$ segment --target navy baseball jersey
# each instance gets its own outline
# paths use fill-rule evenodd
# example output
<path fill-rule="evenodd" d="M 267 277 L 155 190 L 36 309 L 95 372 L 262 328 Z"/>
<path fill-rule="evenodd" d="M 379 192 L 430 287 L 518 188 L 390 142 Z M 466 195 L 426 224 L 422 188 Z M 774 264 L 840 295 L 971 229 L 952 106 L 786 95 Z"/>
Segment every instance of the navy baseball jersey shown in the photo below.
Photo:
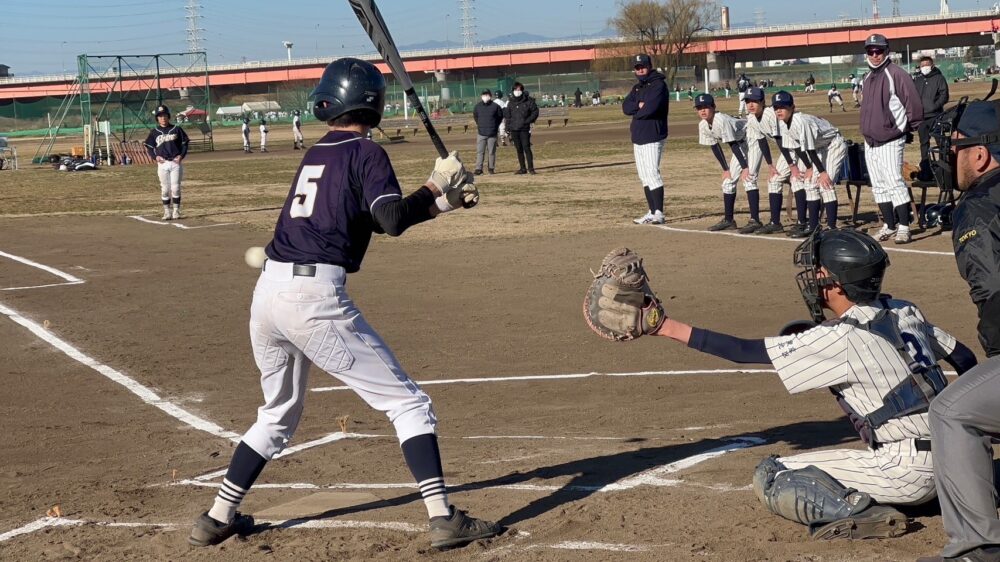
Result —
<path fill-rule="evenodd" d="M 267 258 L 282 262 L 304 264 L 317 263 L 339 265 L 349 273 L 358 271 L 373 233 L 379 230 L 371 211 L 383 201 L 402 197 L 401 189 L 386 152 L 381 146 L 352 132 L 334 131 L 328 133 L 308 150 L 299 168 L 276 225 L 273 239 L 266 249 Z"/>
<path fill-rule="evenodd" d="M 178 156 L 185 158 L 188 150 L 189 139 L 183 129 L 175 125 L 169 125 L 165 127 L 157 127 L 150 132 L 144 144 L 147 148 L 147 152 L 151 158 L 161 157 L 165 160 L 171 160 Z"/>

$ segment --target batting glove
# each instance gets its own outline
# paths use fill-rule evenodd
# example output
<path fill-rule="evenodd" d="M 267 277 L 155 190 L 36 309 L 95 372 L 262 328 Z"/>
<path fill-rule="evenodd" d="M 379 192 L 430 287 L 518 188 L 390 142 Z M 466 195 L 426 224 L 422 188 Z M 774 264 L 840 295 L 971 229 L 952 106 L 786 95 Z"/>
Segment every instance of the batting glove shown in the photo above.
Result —
<path fill-rule="evenodd" d="M 435 167 L 427 182 L 436 186 L 441 193 L 445 195 L 450 191 L 465 184 L 466 172 L 457 151 L 452 151 L 447 158 L 443 158 L 438 157 L 435 162 Z"/>

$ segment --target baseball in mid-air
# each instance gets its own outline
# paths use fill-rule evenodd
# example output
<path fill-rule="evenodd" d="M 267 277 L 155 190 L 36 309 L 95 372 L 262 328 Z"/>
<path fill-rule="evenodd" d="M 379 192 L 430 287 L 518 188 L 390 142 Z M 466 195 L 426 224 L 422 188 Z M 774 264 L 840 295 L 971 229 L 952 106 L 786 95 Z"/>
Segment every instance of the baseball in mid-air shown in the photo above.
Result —
<path fill-rule="evenodd" d="M 247 249 L 245 253 L 245 261 L 248 266 L 258 269 L 262 267 L 267 257 L 265 253 L 264 247 L 258 246 L 254 246 Z"/>

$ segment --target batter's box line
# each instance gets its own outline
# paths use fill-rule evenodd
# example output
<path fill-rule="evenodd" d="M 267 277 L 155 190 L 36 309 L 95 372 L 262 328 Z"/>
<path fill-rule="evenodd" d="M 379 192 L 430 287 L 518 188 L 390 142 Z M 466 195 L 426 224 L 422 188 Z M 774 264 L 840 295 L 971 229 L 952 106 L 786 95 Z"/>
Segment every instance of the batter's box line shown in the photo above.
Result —
<path fill-rule="evenodd" d="M 0 291 L 8 291 L 32 289 L 83 284 L 85 281 L 70 274 L 53 267 L 42 264 L 26 258 L 5 252 L 0 251 L 0 256 L 46 272 L 63 279 L 66 282 L 58 283 L 53 283 L 31 286 L 25 286 L 0 288 Z"/>
<path fill-rule="evenodd" d="M 128 216 L 127 217 L 144 223 L 161 226 L 172 226 L 179 229 L 186 230 L 192 230 L 227 226 L 237 224 L 235 223 L 220 223 L 208 225 L 191 226 L 187 226 L 177 222 L 171 222 L 152 220 L 138 215 Z"/>

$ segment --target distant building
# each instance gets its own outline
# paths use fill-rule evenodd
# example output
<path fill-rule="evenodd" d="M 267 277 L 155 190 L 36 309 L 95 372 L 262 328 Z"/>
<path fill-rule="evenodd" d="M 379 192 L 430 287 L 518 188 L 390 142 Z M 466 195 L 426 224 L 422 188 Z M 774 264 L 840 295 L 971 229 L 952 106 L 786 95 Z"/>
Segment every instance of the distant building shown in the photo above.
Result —
<path fill-rule="evenodd" d="M 9 75 L 9 66 L 1 64 L 0 65 L 0 77 L 8 77 Z"/>

